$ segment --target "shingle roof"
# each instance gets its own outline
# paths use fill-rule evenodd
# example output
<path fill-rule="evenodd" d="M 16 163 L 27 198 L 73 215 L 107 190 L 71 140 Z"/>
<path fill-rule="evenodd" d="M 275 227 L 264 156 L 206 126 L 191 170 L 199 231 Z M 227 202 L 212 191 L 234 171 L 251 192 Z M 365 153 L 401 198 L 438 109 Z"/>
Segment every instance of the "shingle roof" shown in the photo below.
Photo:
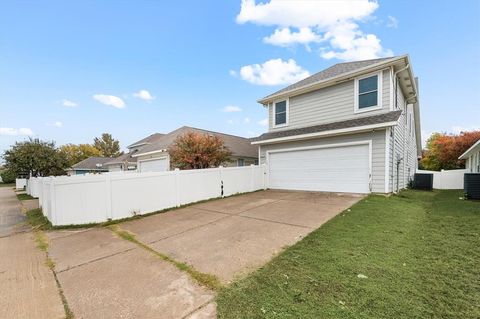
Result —
<path fill-rule="evenodd" d="M 128 146 L 128 148 L 132 147 L 132 146 L 145 144 L 152 143 L 159 139 L 161 137 L 165 135 L 166 134 L 160 133 L 155 133 L 153 134 L 148 136 L 136 142 L 135 142 Z"/>
<path fill-rule="evenodd" d="M 341 129 L 357 127 L 397 121 L 400 116 L 402 111 L 398 110 L 367 117 L 362 117 L 349 120 L 328 123 L 312 126 L 295 129 L 273 132 L 264 133 L 258 137 L 252 139 L 252 141 L 259 141 L 272 139 L 292 136 L 322 132 Z"/>
<path fill-rule="evenodd" d="M 304 79 L 286 87 L 267 96 L 260 100 L 266 99 L 274 95 L 303 87 L 322 81 L 339 76 L 346 73 L 352 72 L 371 65 L 388 60 L 399 58 L 397 57 L 389 57 L 387 58 L 383 58 L 367 60 L 350 62 L 338 63 L 326 69 L 312 75 Z"/>
<path fill-rule="evenodd" d="M 258 157 L 258 147 L 251 144 L 251 140 L 247 138 L 221 133 L 201 129 L 185 126 L 182 127 L 167 134 L 158 139 L 155 143 L 142 147 L 137 154 L 142 154 L 165 149 L 172 145 L 177 137 L 189 132 L 197 132 L 195 133 L 214 135 L 220 137 L 224 142 L 225 146 L 231 151 L 234 156 L 254 157 L 254 158 Z"/>
<path fill-rule="evenodd" d="M 111 159 L 107 162 L 103 164 L 105 165 L 109 165 L 122 163 L 122 165 L 126 161 L 129 163 L 135 163 L 137 162 L 137 158 L 136 157 L 132 157 L 132 155 L 136 153 L 138 151 L 131 151 L 133 152 L 123 154 L 115 158 Z"/>
<path fill-rule="evenodd" d="M 71 168 L 75 170 L 98 170 L 100 169 L 104 170 L 108 169 L 102 166 L 107 162 L 112 160 L 112 158 L 104 157 L 90 157 L 88 158 L 83 160 L 73 165 L 72 166 Z M 97 164 L 101 164 L 98 167 Z"/>

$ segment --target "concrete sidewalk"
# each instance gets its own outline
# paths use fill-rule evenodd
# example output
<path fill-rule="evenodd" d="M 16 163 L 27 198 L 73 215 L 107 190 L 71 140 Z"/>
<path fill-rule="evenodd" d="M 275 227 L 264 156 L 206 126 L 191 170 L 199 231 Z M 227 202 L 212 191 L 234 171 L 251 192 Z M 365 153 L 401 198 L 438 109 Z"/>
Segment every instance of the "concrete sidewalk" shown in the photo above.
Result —
<path fill-rule="evenodd" d="M 3 237 L 22 232 L 29 229 L 24 224 L 26 218 L 22 211 L 22 207 L 19 200 L 17 199 L 16 194 L 12 188 L 8 187 L 0 187 L 0 237 Z"/>
<path fill-rule="evenodd" d="M 1 231 L 3 236 L 0 240 L 0 318 L 33 318 L 46 319 L 65 318 L 65 313 L 53 273 L 46 264 L 46 254 L 36 247 L 33 233 L 25 232 L 29 228 L 25 226 L 17 227 L 26 219 L 21 210 L 21 206 L 13 190 L 8 188 L 0 188 L 0 201 Z"/>

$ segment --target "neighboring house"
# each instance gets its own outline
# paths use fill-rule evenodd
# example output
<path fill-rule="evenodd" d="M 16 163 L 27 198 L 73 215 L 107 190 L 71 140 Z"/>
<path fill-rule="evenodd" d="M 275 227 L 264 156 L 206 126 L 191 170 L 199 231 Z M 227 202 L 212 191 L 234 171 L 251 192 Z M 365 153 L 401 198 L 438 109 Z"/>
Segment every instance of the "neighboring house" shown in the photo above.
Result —
<path fill-rule="evenodd" d="M 480 140 L 479 140 L 471 146 L 468 150 L 459 157 L 459 159 L 463 159 L 466 160 L 465 167 L 469 172 L 474 173 L 480 173 Z"/>
<path fill-rule="evenodd" d="M 68 175 L 80 175 L 90 173 L 99 173 L 108 172 L 108 168 L 105 165 L 105 163 L 112 160 L 112 158 L 100 157 L 90 157 L 80 162 L 75 164 L 70 168 L 66 170 Z"/>
<path fill-rule="evenodd" d="M 165 135 L 160 133 L 155 133 L 134 143 L 128 146 L 128 152 L 105 163 L 105 164 L 110 172 L 121 171 L 129 171 L 137 169 L 137 158 L 132 156 L 136 153 L 141 149 L 156 142 L 160 138 Z"/>
<path fill-rule="evenodd" d="M 258 163 L 258 147 L 251 144 L 250 140 L 246 138 L 185 126 L 161 136 L 157 136 L 154 140 L 142 145 L 137 142 L 132 145 L 139 146 L 131 156 L 137 161 L 137 170 L 141 172 L 162 171 L 171 170 L 170 157 L 168 153 L 168 149 L 174 142 L 176 138 L 190 132 L 212 135 L 220 137 L 224 142 L 225 145 L 232 153 L 231 161 L 225 166 L 244 166 Z"/>
<path fill-rule="evenodd" d="M 418 88 L 418 82 L 414 75 L 408 55 L 394 57 L 337 64 L 257 101 L 268 109 L 269 125 L 268 132 L 254 139 L 253 144 L 259 146 L 260 162 L 268 164 L 267 176 L 270 188 L 283 189 L 363 193 L 375 192 L 380 193 L 395 192 L 406 187 L 417 168 L 417 160 L 421 153 L 421 145 Z"/>

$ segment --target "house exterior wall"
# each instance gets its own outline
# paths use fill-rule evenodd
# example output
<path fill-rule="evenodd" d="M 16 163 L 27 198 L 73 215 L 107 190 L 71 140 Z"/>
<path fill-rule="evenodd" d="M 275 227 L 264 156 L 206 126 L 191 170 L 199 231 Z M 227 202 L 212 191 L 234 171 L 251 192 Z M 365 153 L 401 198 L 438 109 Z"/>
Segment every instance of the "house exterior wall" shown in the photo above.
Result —
<path fill-rule="evenodd" d="M 407 104 L 401 89 L 397 87 L 395 96 L 396 104 L 392 106 L 394 110 L 402 109 L 402 113 L 398 121 L 398 125 L 391 128 L 389 146 L 389 171 L 390 175 L 389 192 L 396 192 L 407 187 L 409 182 L 413 177 L 418 167 L 417 156 L 417 148 L 415 130 L 415 116 L 414 118 L 413 104 Z"/>
<path fill-rule="evenodd" d="M 108 169 L 110 173 L 111 172 L 123 171 L 123 169 L 122 164 L 111 164 L 113 165 L 108 165 Z"/>
<path fill-rule="evenodd" d="M 231 158 L 231 162 L 226 163 L 224 166 L 227 167 L 234 167 L 238 166 L 238 159 L 244 159 L 244 166 L 248 166 L 256 163 L 257 162 L 257 158 L 246 157 L 236 156 L 232 156 Z M 167 156 L 167 159 L 170 164 L 170 157 L 168 153 L 166 152 L 161 152 L 163 153 L 159 153 L 148 155 L 139 156 L 137 160 L 140 162 L 144 160 L 148 160 L 157 158 L 161 158 Z"/>
<path fill-rule="evenodd" d="M 468 171 L 468 172 L 475 173 L 480 173 L 480 147 L 478 147 L 478 149 L 469 156 L 466 161 L 466 166 L 465 166 Z"/>
<path fill-rule="evenodd" d="M 277 131 L 310 126 L 326 123 L 351 119 L 357 117 L 361 117 L 374 115 L 386 112 L 390 110 L 390 102 L 391 80 L 390 69 L 382 70 L 382 109 L 359 113 L 354 113 L 355 91 L 355 81 L 352 80 L 314 91 L 289 98 L 289 103 L 287 121 L 288 125 L 279 127 L 274 127 L 273 118 L 273 103 L 268 106 L 269 120 L 269 131 Z"/>
<path fill-rule="evenodd" d="M 371 140 L 372 142 L 372 192 L 385 193 L 385 176 L 386 172 L 385 168 L 386 154 L 385 144 L 386 138 L 386 134 L 385 129 L 368 132 L 344 135 L 313 139 L 266 145 L 262 145 L 260 148 L 260 163 L 262 164 L 266 162 L 266 151 L 303 147 L 319 146 L 333 144 L 356 142 Z"/>

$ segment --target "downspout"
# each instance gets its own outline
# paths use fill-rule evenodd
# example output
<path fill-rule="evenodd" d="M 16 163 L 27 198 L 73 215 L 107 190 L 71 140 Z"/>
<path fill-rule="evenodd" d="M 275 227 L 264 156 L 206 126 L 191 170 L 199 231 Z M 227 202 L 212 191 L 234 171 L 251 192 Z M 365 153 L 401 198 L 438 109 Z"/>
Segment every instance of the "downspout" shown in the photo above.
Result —
<path fill-rule="evenodd" d="M 393 140 L 392 159 L 391 158 L 392 166 L 391 178 L 392 182 L 392 191 L 395 193 L 399 192 L 398 191 L 398 167 L 399 163 L 397 163 L 397 187 L 396 191 L 394 187 L 395 186 L 393 180 L 394 174 L 395 156 L 396 158 L 395 149 L 396 141 L 395 130 L 395 126 L 392 127 Z M 409 68 L 409 64 L 408 64 L 403 68 L 394 72 L 394 96 L 395 110 L 398 109 L 398 104 L 397 93 L 398 83 L 397 78 L 398 74 L 408 69 Z"/>

